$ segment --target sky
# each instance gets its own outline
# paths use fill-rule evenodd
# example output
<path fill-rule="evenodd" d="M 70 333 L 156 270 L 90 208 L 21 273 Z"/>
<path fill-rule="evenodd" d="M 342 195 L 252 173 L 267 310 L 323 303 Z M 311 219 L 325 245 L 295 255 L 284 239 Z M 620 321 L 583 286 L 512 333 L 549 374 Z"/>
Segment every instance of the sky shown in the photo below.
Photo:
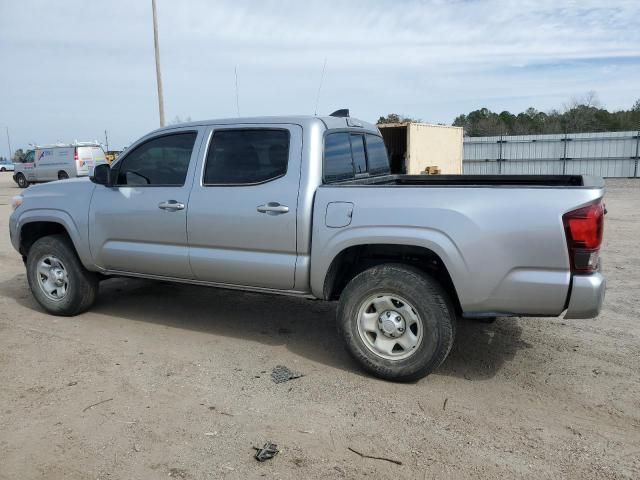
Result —
<path fill-rule="evenodd" d="M 640 96 L 640 0 L 578 1 L 484 1 L 362 0 L 342 1 L 157 0 L 161 61 L 167 122 L 179 117 L 196 120 L 237 116 L 235 69 L 238 73 L 238 103 L 241 116 L 314 113 L 318 100 L 318 114 L 327 114 L 338 108 L 349 108 L 353 116 L 370 121 L 392 112 L 432 122 L 451 123 L 456 116 L 482 107 L 519 112 L 531 106 L 543 111 L 558 108 L 589 91 L 595 91 L 602 105 L 611 110 L 629 109 Z M 151 0 L 76 1 L 72 0 L 0 0 L 0 156 L 9 154 L 4 129 L 8 126 L 13 150 L 37 143 L 103 140 L 107 129 L 110 149 L 120 149 L 159 126 L 153 42 Z M 326 68 L 318 97 L 325 58 Z"/>

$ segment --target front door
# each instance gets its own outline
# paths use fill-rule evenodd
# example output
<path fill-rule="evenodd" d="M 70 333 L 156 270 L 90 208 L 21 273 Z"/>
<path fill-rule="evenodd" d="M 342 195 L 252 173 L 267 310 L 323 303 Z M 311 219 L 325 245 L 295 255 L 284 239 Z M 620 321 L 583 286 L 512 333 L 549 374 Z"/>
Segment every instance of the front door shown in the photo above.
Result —
<path fill-rule="evenodd" d="M 188 215 L 188 230 L 191 263 L 196 279 L 211 282 L 286 290 L 293 288 L 296 259 L 296 219 L 302 145 L 302 128 L 294 125 L 247 125 L 242 127 L 214 127 L 211 132 L 204 167 L 194 182 Z"/>
<path fill-rule="evenodd" d="M 114 186 L 110 187 L 97 185 L 92 198 L 89 217 L 90 245 L 97 265 L 109 270 L 189 279 L 193 278 L 189 263 L 186 224 L 189 198 L 200 141 L 198 129 L 181 129 L 147 139 L 132 148 L 113 166 L 112 177 Z"/>

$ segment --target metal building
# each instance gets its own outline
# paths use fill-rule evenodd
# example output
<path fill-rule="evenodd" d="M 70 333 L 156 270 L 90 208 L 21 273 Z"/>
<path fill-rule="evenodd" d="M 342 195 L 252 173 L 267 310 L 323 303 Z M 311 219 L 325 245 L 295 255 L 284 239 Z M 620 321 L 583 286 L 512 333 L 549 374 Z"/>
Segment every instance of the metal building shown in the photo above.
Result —
<path fill-rule="evenodd" d="M 467 174 L 586 174 L 604 177 L 640 177 L 638 165 L 640 158 L 640 131 L 618 132 L 581 133 L 567 134 L 514 136 L 464 137 L 464 149 L 463 172 Z"/>

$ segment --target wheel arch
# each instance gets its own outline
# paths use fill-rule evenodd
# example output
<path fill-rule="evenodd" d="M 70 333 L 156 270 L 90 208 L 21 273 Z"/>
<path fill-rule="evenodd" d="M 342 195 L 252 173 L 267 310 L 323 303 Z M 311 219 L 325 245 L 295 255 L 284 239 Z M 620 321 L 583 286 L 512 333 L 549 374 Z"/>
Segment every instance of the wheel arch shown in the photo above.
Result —
<path fill-rule="evenodd" d="M 83 241 L 77 226 L 71 217 L 65 212 L 58 210 L 31 210 L 21 215 L 16 229 L 18 233 L 17 238 L 17 248 L 23 257 L 27 255 L 29 250 L 35 241 L 45 236 L 59 234 L 67 235 L 83 265 L 87 268 L 91 265 L 91 261 L 88 249 L 82 249 Z"/>
<path fill-rule="evenodd" d="M 323 278 L 320 297 L 329 300 L 337 300 L 350 280 L 366 269 L 379 265 L 389 263 L 401 264 L 414 267 L 436 279 L 448 294 L 457 310 L 461 312 L 461 303 L 457 286 L 452 277 L 448 262 L 435 250 L 427 247 L 408 243 L 357 243 L 344 248 L 334 255 Z"/>

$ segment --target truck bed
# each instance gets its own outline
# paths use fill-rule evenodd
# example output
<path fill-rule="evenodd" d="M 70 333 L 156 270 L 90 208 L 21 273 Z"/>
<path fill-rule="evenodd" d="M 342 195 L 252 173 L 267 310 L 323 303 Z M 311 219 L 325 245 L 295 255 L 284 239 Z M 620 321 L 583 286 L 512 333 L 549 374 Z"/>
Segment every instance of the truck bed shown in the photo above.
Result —
<path fill-rule="evenodd" d="M 400 175 L 396 174 L 370 177 L 344 181 L 331 184 L 331 186 L 366 186 L 370 185 L 385 186 L 412 186 L 455 187 L 561 187 L 582 187 L 591 188 L 604 186 L 604 182 L 601 178 L 581 175 Z"/>

